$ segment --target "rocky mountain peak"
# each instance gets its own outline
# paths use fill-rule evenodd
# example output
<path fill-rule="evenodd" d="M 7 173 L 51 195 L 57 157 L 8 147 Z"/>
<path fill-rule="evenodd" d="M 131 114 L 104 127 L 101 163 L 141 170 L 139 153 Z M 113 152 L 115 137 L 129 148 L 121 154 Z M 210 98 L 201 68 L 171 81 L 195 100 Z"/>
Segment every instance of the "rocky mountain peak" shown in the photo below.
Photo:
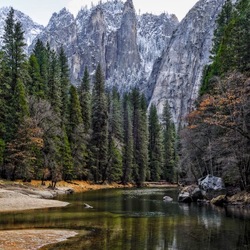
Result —
<path fill-rule="evenodd" d="M 158 60 L 151 75 L 149 83 L 149 89 L 153 90 L 149 97 L 151 103 L 156 104 L 159 114 L 162 113 L 164 104 L 167 98 L 170 106 L 174 122 L 179 126 L 184 122 L 185 115 L 192 110 L 194 103 L 198 96 L 198 93 L 201 82 L 203 70 L 205 65 L 209 64 L 210 60 L 209 58 L 212 45 L 213 34 L 216 24 L 216 19 L 225 1 L 226 0 L 200 0 L 189 12 L 182 21 L 173 35 L 161 58 L 161 61 Z"/>
<path fill-rule="evenodd" d="M 44 30 L 44 27 L 43 26 L 36 23 L 28 16 L 21 12 L 22 11 L 15 10 L 14 14 L 14 18 L 18 21 L 22 23 L 24 32 L 24 37 L 27 45 L 25 49 L 27 53 L 28 52 L 28 48 L 32 43 L 35 38 Z M 0 17 L 1 15 L 0 23 L 0 48 L 2 45 L 3 40 L 2 38 L 4 33 L 4 29 L 5 21 L 9 12 L 11 7 L 4 7 L 0 8 Z"/>
<path fill-rule="evenodd" d="M 133 2 L 132 0 L 127 0 L 124 5 L 124 13 L 129 12 L 135 12 Z"/>

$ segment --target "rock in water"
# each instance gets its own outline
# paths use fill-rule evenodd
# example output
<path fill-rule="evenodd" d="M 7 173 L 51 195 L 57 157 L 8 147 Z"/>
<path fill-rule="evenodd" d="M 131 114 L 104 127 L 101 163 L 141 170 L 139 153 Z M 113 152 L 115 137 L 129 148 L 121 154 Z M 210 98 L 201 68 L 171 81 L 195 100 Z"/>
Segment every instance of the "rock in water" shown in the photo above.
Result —
<path fill-rule="evenodd" d="M 88 209 L 94 208 L 93 207 L 86 203 L 84 203 L 84 207 Z"/>
<path fill-rule="evenodd" d="M 174 199 L 168 196 L 164 196 L 163 199 L 164 201 L 168 202 L 172 202 L 173 200 Z"/>

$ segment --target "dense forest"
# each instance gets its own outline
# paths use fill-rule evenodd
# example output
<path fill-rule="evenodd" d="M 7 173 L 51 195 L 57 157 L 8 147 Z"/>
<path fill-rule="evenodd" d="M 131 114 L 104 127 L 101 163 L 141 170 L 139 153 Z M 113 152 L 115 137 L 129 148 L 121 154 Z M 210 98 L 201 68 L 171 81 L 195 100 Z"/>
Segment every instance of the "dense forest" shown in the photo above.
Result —
<path fill-rule="evenodd" d="M 250 181 L 250 80 L 249 76 L 250 64 L 250 0 L 238 0 L 234 6 L 231 1 L 227 0 L 217 20 L 217 28 L 214 33 L 213 48 L 211 52 L 211 57 L 212 63 L 205 68 L 203 78 L 199 99 L 197 101 L 195 110 L 188 115 L 187 120 L 188 126 L 181 131 L 181 155 L 180 170 L 182 178 L 187 181 L 196 180 L 202 176 L 209 174 L 223 177 L 224 181 L 227 186 L 238 186 L 242 189 L 249 189 Z"/>
<path fill-rule="evenodd" d="M 4 43 L 0 54 L 0 177 L 11 180 L 20 179 L 27 181 L 32 179 L 45 180 L 52 180 L 52 185 L 61 180 L 70 181 L 75 179 L 92 181 L 96 183 L 110 182 L 133 183 L 139 186 L 143 185 L 144 181 L 158 181 L 162 179 L 171 182 L 175 181 L 178 158 L 176 150 L 176 136 L 167 101 L 160 122 L 156 108 L 153 104 L 148 115 L 146 99 L 136 88 L 127 93 L 120 95 L 116 89 L 107 89 L 101 67 L 98 66 L 94 75 L 89 75 L 87 67 L 77 87 L 70 84 L 69 69 L 63 47 L 59 48 L 55 51 L 51 49 L 49 44 L 44 44 L 38 40 L 30 56 L 25 55 L 24 50 L 25 46 L 22 25 L 14 19 L 14 10 L 11 9 L 5 22 Z"/>

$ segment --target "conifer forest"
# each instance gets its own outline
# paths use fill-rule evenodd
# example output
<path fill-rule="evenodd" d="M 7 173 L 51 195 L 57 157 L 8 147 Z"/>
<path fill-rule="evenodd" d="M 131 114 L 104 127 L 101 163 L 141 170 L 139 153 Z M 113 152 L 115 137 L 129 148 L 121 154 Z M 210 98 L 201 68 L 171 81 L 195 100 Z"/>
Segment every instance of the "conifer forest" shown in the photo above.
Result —
<path fill-rule="evenodd" d="M 142 186 L 145 181 L 157 181 L 164 180 L 171 183 L 182 181 L 187 183 L 195 181 L 208 174 L 222 177 L 226 185 L 239 187 L 247 191 L 250 184 L 250 81 L 249 77 L 250 63 L 250 0 L 239 0 L 234 4 L 227 0 L 218 18 L 213 40 L 213 47 L 211 51 L 211 63 L 205 67 L 198 98 L 192 112 L 183 118 L 182 126 L 176 128 L 171 118 L 171 112 L 167 99 L 160 117 L 154 103 L 149 107 L 145 96 L 136 88 L 132 88 L 129 92 L 121 93 L 115 88 L 107 88 L 100 63 L 94 74 L 90 74 L 87 67 L 77 85 L 72 85 L 70 81 L 69 68 L 63 46 L 54 51 L 48 43 L 44 44 L 38 39 L 31 54 L 27 56 L 24 52 L 24 34 L 21 24 L 14 19 L 14 10 L 11 9 L 5 22 L 3 44 L 0 54 L 0 174 L 2 178 L 13 180 L 20 179 L 27 181 L 32 179 L 49 180 L 55 185 L 57 181 L 86 180 L 96 183 L 112 182 L 131 183 Z"/>
<path fill-rule="evenodd" d="M 58 48 L 57 52 L 51 49 L 49 44 L 44 44 L 38 40 L 30 56 L 25 55 L 22 25 L 14 19 L 14 10 L 11 9 L 5 22 L 4 33 L 4 44 L 0 56 L 0 174 L 2 178 L 13 180 L 20 179 L 27 181 L 33 179 L 42 180 L 51 180 L 54 187 L 59 180 L 71 181 L 75 179 L 91 181 L 95 183 L 113 182 L 128 183 L 134 183 L 138 186 L 142 186 L 145 181 L 158 181 L 162 179 L 172 182 L 176 179 L 176 170 L 178 159 L 176 148 L 176 134 L 167 102 L 164 108 L 164 114 L 160 121 L 155 105 L 151 106 L 147 115 L 147 103 L 143 94 L 136 88 L 127 93 L 120 94 L 115 88 L 111 89 L 106 88 L 102 69 L 99 64 L 94 75 L 90 76 L 87 68 L 85 68 L 84 74 L 77 87 L 70 83 L 69 69 L 63 47 Z"/>

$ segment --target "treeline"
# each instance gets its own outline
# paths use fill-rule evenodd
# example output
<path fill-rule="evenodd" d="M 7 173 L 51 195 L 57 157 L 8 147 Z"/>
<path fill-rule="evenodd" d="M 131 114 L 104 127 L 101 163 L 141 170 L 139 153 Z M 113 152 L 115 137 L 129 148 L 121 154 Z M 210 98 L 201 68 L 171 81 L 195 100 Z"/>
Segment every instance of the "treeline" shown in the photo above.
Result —
<path fill-rule="evenodd" d="M 176 152 L 176 136 L 167 101 L 165 106 L 161 125 L 154 104 L 150 108 L 149 115 L 147 115 L 147 104 L 145 98 L 136 88 L 121 96 L 115 88 L 108 91 L 105 87 L 104 78 L 100 64 L 97 68 L 94 76 L 90 76 L 86 67 L 82 80 L 77 87 L 71 85 L 66 55 L 62 47 L 57 52 L 51 49 L 49 44 L 44 45 L 41 41 L 37 42 L 28 60 L 23 50 L 25 45 L 21 23 L 14 21 L 14 10 L 11 9 L 5 22 L 4 43 L 0 56 L 0 174 L 2 178 L 14 180 L 18 178 L 27 181 L 32 179 L 51 180 L 54 186 L 59 179 L 69 181 L 75 179 L 92 181 L 99 183 L 117 181 L 125 184 L 131 182 L 141 186 L 145 180 L 150 181 L 158 181 L 163 179 L 171 182 L 175 180 L 175 170 L 178 158 Z"/>
<path fill-rule="evenodd" d="M 214 45 L 212 51 L 212 63 L 206 67 L 203 78 L 203 83 L 200 90 L 200 96 L 195 110 L 187 116 L 188 127 L 182 131 L 182 162 L 181 164 L 182 176 L 185 180 L 197 179 L 207 174 L 211 174 L 223 177 L 226 185 L 238 186 L 242 189 L 248 189 L 250 184 L 250 80 L 249 76 L 250 62 L 250 0 L 238 0 L 234 6 L 231 1 L 227 0 L 217 20 L 217 28 L 214 34 Z"/>

